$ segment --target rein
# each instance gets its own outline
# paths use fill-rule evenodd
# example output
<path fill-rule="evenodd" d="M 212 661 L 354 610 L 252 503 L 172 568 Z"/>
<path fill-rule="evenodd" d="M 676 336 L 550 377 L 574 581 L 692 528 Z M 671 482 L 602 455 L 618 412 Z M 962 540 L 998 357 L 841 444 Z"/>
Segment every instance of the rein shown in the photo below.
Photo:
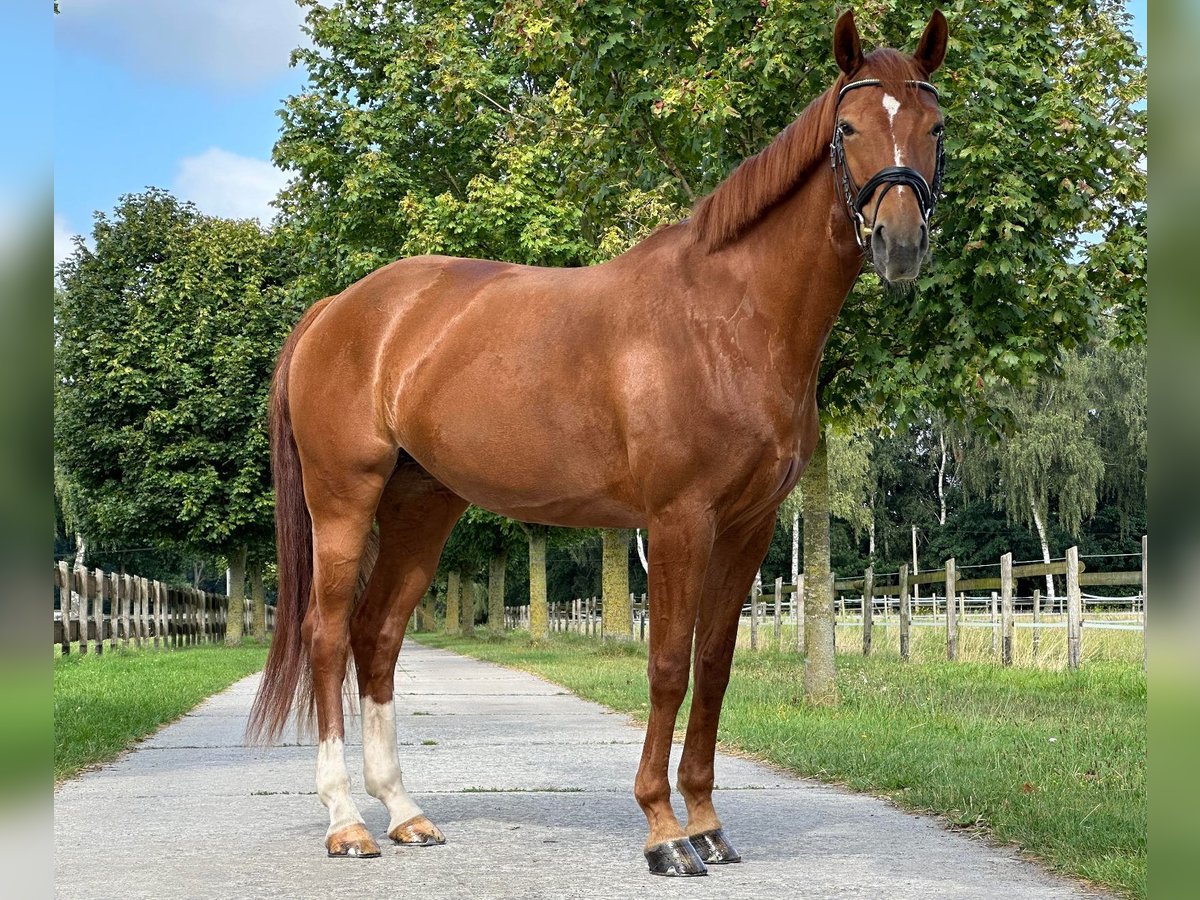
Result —
<path fill-rule="evenodd" d="M 830 146 L 831 160 L 835 180 L 839 183 L 847 212 L 854 227 L 855 238 L 861 250 L 868 251 L 875 222 L 868 226 L 862 212 L 879 187 L 883 187 L 880 202 L 889 190 L 898 186 L 910 187 L 917 198 L 924 221 L 927 225 L 935 209 L 941 190 L 945 159 L 942 133 L 938 133 L 935 160 L 935 170 L 932 185 L 916 170 L 907 166 L 891 166 L 881 169 L 860 188 L 856 185 L 847 165 L 841 128 L 836 126 Z M 878 79 L 863 79 L 846 84 L 840 89 L 837 100 L 837 106 L 849 91 L 865 87 L 880 86 L 882 82 Z M 932 93 L 936 99 L 940 94 L 935 86 L 927 81 L 909 80 L 905 84 Z"/>

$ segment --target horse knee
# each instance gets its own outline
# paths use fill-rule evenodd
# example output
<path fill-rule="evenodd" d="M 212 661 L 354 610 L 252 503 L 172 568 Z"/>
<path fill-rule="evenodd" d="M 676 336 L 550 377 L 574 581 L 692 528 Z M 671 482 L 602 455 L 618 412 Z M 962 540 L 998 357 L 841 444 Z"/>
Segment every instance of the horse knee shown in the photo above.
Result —
<path fill-rule="evenodd" d="M 669 658 L 652 658 L 648 668 L 649 690 L 651 704 L 656 707 L 661 705 L 677 709 L 681 705 L 688 686 L 688 667 L 686 658 L 682 661 Z"/>

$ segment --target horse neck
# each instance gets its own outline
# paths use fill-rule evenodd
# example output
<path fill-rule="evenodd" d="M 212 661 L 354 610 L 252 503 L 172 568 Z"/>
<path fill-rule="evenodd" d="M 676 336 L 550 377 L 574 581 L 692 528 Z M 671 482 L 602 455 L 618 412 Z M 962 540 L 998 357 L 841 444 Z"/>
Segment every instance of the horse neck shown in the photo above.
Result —
<path fill-rule="evenodd" d="M 785 338 L 786 354 L 773 363 L 805 393 L 799 399 L 804 402 L 810 394 L 822 350 L 843 303 L 861 270 L 862 258 L 848 217 L 841 207 L 828 167 L 817 165 L 797 190 L 767 213 L 723 253 L 739 280 L 744 282 L 746 296 Z"/>

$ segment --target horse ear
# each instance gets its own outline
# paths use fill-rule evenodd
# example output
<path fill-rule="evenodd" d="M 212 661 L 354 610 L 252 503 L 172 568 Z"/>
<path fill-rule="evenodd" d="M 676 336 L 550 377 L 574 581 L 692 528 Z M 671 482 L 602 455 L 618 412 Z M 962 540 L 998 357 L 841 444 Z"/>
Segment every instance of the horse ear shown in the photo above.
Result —
<path fill-rule="evenodd" d="M 940 10 L 935 9 L 919 41 L 914 60 L 928 77 L 941 66 L 946 53 L 948 32 L 946 19 Z"/>
<path fill-rule="evenodd" d="M 838 18 L 834 31 L 834 49 L 836 61 L 843 72 L 848 75 L 852 75 L 861 65 L 863 60 L 859 35 L 855 22 L 853 10 L 847 10 Z"/>

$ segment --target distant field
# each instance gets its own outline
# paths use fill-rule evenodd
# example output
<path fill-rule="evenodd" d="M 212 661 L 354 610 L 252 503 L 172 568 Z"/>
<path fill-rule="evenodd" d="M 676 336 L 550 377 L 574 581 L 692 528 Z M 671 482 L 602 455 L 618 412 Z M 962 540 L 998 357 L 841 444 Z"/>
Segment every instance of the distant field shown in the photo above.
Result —
<path fill-rule="evenodd" d="M 54 782 L 72 777 L 86 767 L 112 758 L 137 740 L 153 733 L 162 725 L 182 716 L 204 699 L 263 667 L 268 647 L 249 643 L 235 648 L 214 645 L 174 650 L 108 650 L 102 656 L 58 655 L 54 660 L 53 700 L 54 704 Z"/>
<path fill-rule="evenodd" d="M 904 808 L 941 815 L 954 827 L 971 829 L 1016 846 L 1065 874 L 1098 882 L 1133 898 L 1146 896 L 1146 679 L 1139 663 L 1092 658 L 1077 672 L 1029 668 L 1003 669 L 988 662 L 947 663 L 923 647 L 917 661 L 906 664 L 889 652 L 867 659 L 848 653 L 838 658 L 843 704 L 836 710 L 810 710 L 800 703 L 802 659 L 794 653 L 738 651 L 721 724 L 720 741 L 802 774 L 886 797 Z M 533 672 L 590 699 L 644 720 L 648 712 L 644 645 L 603 646 L 593 638 L 557 633 L 546 647 L 531 647 L 526 633 L 516 632 L 502 638 L 459 639 L 435 634 L 413 635 L 420 642 Z M 858 629 L 839 629 L 839 648 L 851 649 L 848 631 L 860 642 Z M 686 702 L 678 724 L 686 723 Z"/>

